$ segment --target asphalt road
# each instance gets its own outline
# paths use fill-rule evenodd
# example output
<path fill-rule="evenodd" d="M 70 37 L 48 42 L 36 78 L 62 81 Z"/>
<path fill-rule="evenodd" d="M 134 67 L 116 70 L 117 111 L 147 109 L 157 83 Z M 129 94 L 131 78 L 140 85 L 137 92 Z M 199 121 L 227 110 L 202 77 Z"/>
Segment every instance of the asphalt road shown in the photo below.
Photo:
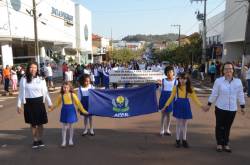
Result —
<path fill-rule="evenodd" d="M 31 149 L 31 133 L 28 125 L 24 123 L 23 115 L 16 114 L 16 97 L 6 97 L 0 96 L 0 103 L 3 107 L 0 107 L 0 165 L 61 165 L 77 164 L 100 165 L 161 165 L 165 164 L 186 165 L 192 164 L 203 165 L 219 164 L 232 165 L 238 164 L 243 165 L 250 165 L 250 112 L 243 116 L 239 113 L 237 115 L 231 131 L 231 144 L 233 151 L 232 153 L 217 153 L 215 150 L 215 139 L 214 132 L 215 122 L 214 111 L 212 108 L 209 113 L 205 113 L 192 104 L 194 119 L 189 121 L 188 132 L 189 149 L 180 148 L 178 149 L 174 147 L 175 139 L 175 121 L 173 117 L 171 129 L 173 136 L 169 137 L 159 137 L 160 123 L 160 113 L 125 119 L 115 119 L 94 117 L 94 124 L 96 136 L 92 137 L 88 136 L 84 137 L 81 136 L 83 121 L 79 116 L 79 121 L 75 126 L 74 147 L 68 147 L 64 149 L 60 148 L 61 138 L 61 125 L 59 121 L 59 110 L 54 111 L 48 115 L 50 121 L 45 127 L 44 141 L 47 147 L 37 150 Z M 200 98 L 205 105 L 209 90 L 208 88 L 206 93 L 198 88 Z M 250 107 L 250 99 L 247 97 L 247 107 Z M 55 94 L 51 94 L 52 100 L 55 100 Z"/>

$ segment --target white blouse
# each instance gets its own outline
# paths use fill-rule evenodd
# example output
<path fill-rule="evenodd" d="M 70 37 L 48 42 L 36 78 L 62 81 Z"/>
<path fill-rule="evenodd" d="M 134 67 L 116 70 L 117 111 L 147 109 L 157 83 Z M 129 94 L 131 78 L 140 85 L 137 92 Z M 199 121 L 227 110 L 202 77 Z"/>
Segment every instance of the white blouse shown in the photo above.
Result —
<path fill-rule="evenodd" d="M 84 88 L 83 87 L 80 87 L 80 90 L 79 90 L 79 88 L 78 88 L 78 98 L 79 98 L 79 100 L 81 100 L 81 93 L 82 93 L 82 96 L 89 96 L 89 89 L 94 89 L 94 86 L 90 84 L 88 87 Z M 80 91 L 80 90 L 82 90 Z M 80 92 L 82 92 L 80 93 Z"/>
<path fill-rule="evenodd" d="M 168 79 L 163 79 L 163 85 L 162 83 L 163 91 L 172 91 L 174 86 L 177 85 L 177 81 L 178 80 L 174 79 L 171 81 L 166 80 Z"/>
<path fill-rule="evenodd" d="M 27 79 L 24 77 L 22 77 L 20 81 L 19 93 L 17 106 L 20 107 L 21 107 L 22 102 L 24 105 L 26 102 L 25 98 L 32 98 L 43 97 L 43 102 L 45 102 L 45 98 L 47 101 L 49 106 L 53 105 L 52 104 L 51 99 L 50 99 L 46 84 L 45 79 L 43 79 L 40 77 L 33 78 L 31 82 L 29 83 L 27 83 Z"/>
<path fill-rule="evenodd" d="M 242 107 L 243 106 L 245 105 L 245 101 L 242 83 L 240 79 L 236 78 L 233 78 L 233 80 L 229 82 L 229 81 L 224 78 L 226 77 L 222 77 L 217 79 L 216 80 L 213 87 L 212 93 L 210 96 L 208 101 L 209 103 L 210 104 L 214 102 L 215 102 L 215 106 L 223 110 L 232 111 L 237 111 L 237 101 L 239 101 L 239 103 Z"/>

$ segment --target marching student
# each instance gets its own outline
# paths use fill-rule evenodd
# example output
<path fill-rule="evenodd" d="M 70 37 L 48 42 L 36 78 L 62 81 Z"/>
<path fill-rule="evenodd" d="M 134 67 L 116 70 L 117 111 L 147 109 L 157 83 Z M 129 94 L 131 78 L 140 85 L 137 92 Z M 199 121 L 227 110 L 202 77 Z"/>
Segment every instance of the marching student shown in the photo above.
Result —
<path fill-rule="evenodd" d="M 162 79 L 161 83 L 160 81 L 161 89 L 161 93 L 159 101 L 159 109 L 162 109 L 169 98 L 173 89 L 173 88 L 177 83 L 177 81 L 174 76 L 174 68 L 171 66 L 167 66 L 164 71 L 164 72 L 167 77 L 167 78 Z M 160 135 L 162 136 L 166 135 L 171 136 L 170 128 L 171 118 L 171 113 L 173 110 L 173 101 L 167 108 L 164 112 L 161 113 L 161 126 Z M 166 128 L 167 128 L 165 133 L 165 122 L 166 124 Z"/>
<path fill-rule="evenodd" d="M 67 129 L 69 128 L 70 135 L 69 140 L 69 146 L 74 146 L 73 139 L 74 130 L 73 129 L 73 123 L 77 122 L 77 115 L 75 107 L 75 104 L 81 112 L 85 114 L 89 114 L 88 113 L 82 106 L 81 103 L 77 97 L 73 92 L 72 86 L 71 86 L 70 82 L 64 82 L 62 86 L 61 87 L 61 93 L 58 97 L 55 106 L 50 109 L 49 112 L 53 111 L 55 108 L 62 104 L 60 119 L 60 121 L 62 124 L 62 142 L 61 147 L 66 147 L 66 139 Z"/>
<path fill-rule="evenodd" d="M 222 66 L 223 76 L 217 79 L 216 80 L 213 87 L 212 92 L 208 100 L 208 105 L 206 110 L 208 111 L 209 110 L 212 103 L 215 103 L 215 112 L 216 122 L 215 133 L 217 144 L 216 151 L 218 152 L 222 152 L 223 150 L 227 152 L 232 152 L 230 145 L 230 133 L 231 127 L 235 118 L 238 107 L 237 102 L 239 102 L 241 109 L 242 114 L 244 115 L 245 113 L 245 104 L 246 104 L 244 96 L 243 87 L 241 80 L 235 77 L 234 76 L 234 72 L 235 72 L 233 63 L 229 62 L 227 62 Z"/>
<path fill-rule="evenodd" d="M 180 73 L 178 77 L 178 85 L 174 87 L 170 97 L 163 108 L 162 109 L 163 112 L 170 106 L 176 95 L 176 98 L 174 102 L 173 116 L 175 117 L 177 121 L 176 128 L 176 146 L 177 148 L 181 147 L 181 136 L 180 138 L 181 132 L 183 136 L 182 139 L 182 145 L 185 149 L 189 147 L 187 140 L 187 121 L 192 118 L 192 113 L 190 104 L 189 99 L 190 98 L 200 107 L 205 111 L 205 106 L 203 106 L 197 97 L 194 90 L 191 85 L 191 82 L 188 76 L 184 73 Z"/>
<path fill-rule="evenodd" d="M 36 62 L 32 62 L 28 64 L 25 74 L 26 75 L 22 77 L 20 81 L 18 100 L 17 107 L 17 111 L 19 114 L 24 113 L 24 115 L 25 123 L 30 124 L 31 132 L 32 134 L 33 144 L 32 148 L 35 149 L 45 146 L 42 140 L 43 139 L 43 135 L 44 129 L 43 125 L 48 123 L 48 120 L 45 106 L 45 102 L 46 100 L 50 109 L 52 107 L 52 103 L 48 92 L 45 79 L 43 79 L 39 74 L 38 65 Z M 22 104 L 23 104 L 24 110 L 24 112 L 22 108 Z"/>
<path fill-rule="evenodd" d="M 88 112 L 89 90 L 90 89 L 94 89 L 94 87 L 91 83 L 91 79 L 89 75 L 85 74 L 80 77 L 79 82 L 80 86 L 78 90 L 78 96 L 79 100 L 81 100 L 82 105 Z M 95 135 L 93 127 L 93 120 L 91 115 L 90 114 L 86 115 L 87 114 L 79 113 L 83 116 L 84 120 L 84 126 L 82 136 L 84 136 L 88 134 L 88 125 L 89 123 L 90 131 L 90 135 L 93 136 Z"/>

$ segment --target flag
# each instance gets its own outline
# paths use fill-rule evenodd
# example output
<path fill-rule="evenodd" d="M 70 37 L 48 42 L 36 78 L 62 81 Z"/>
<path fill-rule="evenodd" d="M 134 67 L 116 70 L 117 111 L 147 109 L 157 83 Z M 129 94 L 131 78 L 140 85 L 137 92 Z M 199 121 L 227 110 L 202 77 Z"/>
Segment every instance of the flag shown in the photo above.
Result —
<path fill-rule="evenodd" d="M 156 94 L 156 85 L 154 84 L 151 84 L 140 87 L 132 88 L 105 90 L 103 90 L 93 89 L 89 90 L 89 113 L 93 115 L 98 116 L 117 118 L 124 118 L 141 115 L 153 113 L 158 111 L 158 108 Z"/>

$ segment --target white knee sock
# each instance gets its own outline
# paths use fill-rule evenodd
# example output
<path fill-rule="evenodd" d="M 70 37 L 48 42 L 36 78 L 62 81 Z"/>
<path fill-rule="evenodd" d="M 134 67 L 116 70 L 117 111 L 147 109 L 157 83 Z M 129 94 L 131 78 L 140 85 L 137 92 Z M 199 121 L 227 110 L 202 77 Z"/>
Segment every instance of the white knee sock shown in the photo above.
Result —
<path fill-rule="evenodd" d="M 88 127 L 88 117 L 84 116 L 84 126 L 83 130 L 84 128 L 84 133 L 87 133 Z"/>
<path fill-rule="evenodd" d="M 66 145 L 66 141 L 67 127 L 68 127 L 67 124 L 62 124 L 62 145 Z"/>
<path fill-rule="evenodd" d="M 167 132 L 170 133 L 171 133 L 170 129 L 171 117 L 170 113 L 167 113 L 166 115 L 167 121 L 166 119 L 167 127 Z"/>
<path fill-rule="evenodd" d="M 161 117 L 161 127 L 160 134 L 164 134 L 165 130 L 164 125 L 165 127 L 165 123 L 166 115 L 164 112 L 162 112 Z"/>
<path fill-rule="evenodd" d="M 92 120 L 93 122 L 92 116 L 90 116 L 88 117 L 89 121 L 90 129 L 90 133 L 94 133 L 93 126 Z"/>
<path fill-rule="evenodd" d="M 73 140 L 74 132 L 73 125 L 71 124 L 69 124 L 69 129 L 70 133 L 69 142 L 70 145 L 73 145 Z"/>
<path fill-rule="evenodd" d="M 188 124 L 187 120 L 183 120 L 182 123 L 183 136 L 183 140 L 187 140 L 187 124 Z"/>
<path fill-rule="evenodd" d="M 180 140 L 181 128 L 181 119 L 176 119 L 176 140 Z"/>

